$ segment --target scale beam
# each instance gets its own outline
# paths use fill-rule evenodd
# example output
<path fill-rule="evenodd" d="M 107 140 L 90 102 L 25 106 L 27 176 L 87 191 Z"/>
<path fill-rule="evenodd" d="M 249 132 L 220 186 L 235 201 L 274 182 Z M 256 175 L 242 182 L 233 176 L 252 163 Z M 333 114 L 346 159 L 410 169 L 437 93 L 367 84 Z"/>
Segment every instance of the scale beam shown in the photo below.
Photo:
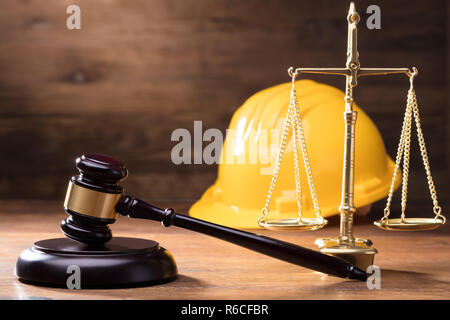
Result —
<path fill-rule="evenodd" d="M 380 75 L 401 74 L 405 74 L 408 76 L 414 72 L 409 69 L 410 68 L 360 68 L 359 71 L 358 76 L 363 76 Z"/>
<path fill-rule="evenodd" d="M 408 76 L 414 72 L 408 68 L 359 68 L 357 74 L 356 72 L 357 77 L 362 76 L 388 75 L 395 74 L 404 74 Z M 296 68 L 294 72 L 296 72 L 299 76 L 301 73 L 312 74 L 339 75 L 344 76 L 351 76 L 353 71 L 348 68 Z M 288 73 L 292 78 L 292 72 Z"/>
<path fill-rule="evenodd" d="M 351 74 L 347 68 L 298 68 L 294 70 L 299 76 L 301 73 L 318 74 L 338 75 L 347 76 Z M 292 77 L 292 73 L 288 74 Z"/>

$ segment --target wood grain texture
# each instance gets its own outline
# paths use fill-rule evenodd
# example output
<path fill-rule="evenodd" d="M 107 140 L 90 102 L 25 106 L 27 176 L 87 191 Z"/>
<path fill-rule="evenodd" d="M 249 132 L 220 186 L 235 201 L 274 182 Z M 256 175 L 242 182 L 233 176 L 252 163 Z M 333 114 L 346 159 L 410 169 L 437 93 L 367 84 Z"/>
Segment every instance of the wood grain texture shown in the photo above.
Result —
<path fill-rule="evenodd" d="M 174 282 L 145 288 L 112 290 L 69 290 L 38 287 L 21 283 L 13 274 L 13 269 L 19 254 L 35 241 L 62 236 L 59 230 L 59 221 L 65 217 L 59 203 L 38 201 L 0 201 L 2 221 L 0 228 L 0 245 L 4 248 L 0 253 L 0 299 L 7 299 L 449 299 L 450 285 L 449 224 L 433 232 L 389 232 L 378 229 L 370 223 L 371 217 L 358 216 L 355 220 L 356 225 L 355 232 L 357 236 L 370 238 L 379 252 L 374 261 L 381 269 L 381 290 L 368 290 L 366 283 L 331 277 L 261 255 L 213 238 L 178 228 L 163 228 L 160 224 L 121 217 L 111 226 L 115 235 L 154 239 L 173 253 L 178 265 L 180 277 Z M 334 236 L 338 233 L 338 220 L 330 220 L 330 226 L 315 232 L 272 232 L 258 229 L 259 233 L 315 249 L 314 240 L 319 237 Z M 171 205 L 182 211 L 187 208 L 187 204 L 159 203 L 162 207 Z"/>
<path fill-rule="evenodd" d="M 286 70 L 289 66 L 343 66 L 345 61 L 347 4 L 336 1 L 223 0 L 219 1 L 137 0 L 128 1 L 114 0 L 49 0 L 44 4 L 36 0 L 3 0 L 0 15 L 0 140 L 3 149 L 0 177 L 0 198 L 59 198 L 63 196 L 66 177 L 70 176 L 74 158 L 84 152 L 103 152 L 126 161 L 140 182 L 152 177 L 159 187 L 151 198 L 197 199 L 212 181 L 216 167 L 202 166 L 174 166 L 170 160 L 171 143 L 170 134 L 176 127 L 192 130 L 193 120 L 202 120 L 204 127 L 225 130 L 234 111 L 252 94 L 269 86 L 288 81 Z M 443 66 L 448 62 L 447 1 L 434 1 L 432 6 L 426 1 L 377 1 L 382 11 L 382 30 L 371 31 L 365 28 L 365 8 L 373 2 L 367 0 L 356 3 L 363 19 L 359 28 L 359 48 L 362 67 L 418 66 L 420 72 L 416 86 L 433 173 L 445 183 L 436 184 L 448 203 L 449 155 L 448 100 L 445 93 L 449 83 Z M 403 76 L 363 78 L 356 92 L 357 102 L 373 119 L 383 135 L 389 154 L 394 157 L 409 83 Z M 65 28 L 66 8 L 70 4 L 79 4 L 82 11 L 82 30 L 70 31 Z M 165 181 L 173 181 L 181 177 L 195 182 L 176 193 L 165 193 L 171 186 Z M 342 78 L 314 76 L 311 78 L 344 88 Z M 146 183 L 132 190 L 145 194 L 150 185 Z M 418 191 L 418 196 L 425 200 L 426 193 Z M 420 160 L 411 166 L 420 168 Z M 49 161 L 55 165 L 43 168 Z M 422 183 L 411 178 L 411 184 Z"/>

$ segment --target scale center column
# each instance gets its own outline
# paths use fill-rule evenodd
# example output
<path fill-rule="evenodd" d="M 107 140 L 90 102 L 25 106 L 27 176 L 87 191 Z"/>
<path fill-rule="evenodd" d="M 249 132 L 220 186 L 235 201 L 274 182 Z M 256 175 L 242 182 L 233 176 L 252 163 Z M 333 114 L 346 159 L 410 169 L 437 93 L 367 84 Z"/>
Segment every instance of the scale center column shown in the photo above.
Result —
<path fill-rule="evenodd" d="M 353 236 L 353 217 L 356 210 L 354 203 L 355 157 L 355 132 L 357 116 L 357 112 L 353 110 L 353 102 L 351 77 L 347 75 L 347 83 L 345 101 L 345 109 L 344 113 L 345 129 L 344 155 L 343 164 L 342 189 L 341 204 L 339 208 L 340 214 L 340 233 L 338 238 L 325 238 L 317 239 L 315 243 L 319 246 L 321 252 L 339 257 L 350 262 L 362 270 L 367 270 L 368 266 L 372 265 L 374 260 L 374 256 L 378 251 L 372 247 L 372 240 L 364 239 L 358 239 Z"/>
<path fill-rule="evenodd" d="M 343 166 L 342 189 L 341 204 L 339 208 L 340 216 L 340 229 L 339 244 L 344 245 L 354 245 L 355 240 L 353 236 L 353 214 L 355 213 L 356 209 L 354 205 L 354 185 L 355 141 L 355 127 L 357 116 L 357 112 L 353 110 L 353 105 L 352 88 L 349 77 L 347 75 L 344 118 L 345 125 L 344 161 Z"/>

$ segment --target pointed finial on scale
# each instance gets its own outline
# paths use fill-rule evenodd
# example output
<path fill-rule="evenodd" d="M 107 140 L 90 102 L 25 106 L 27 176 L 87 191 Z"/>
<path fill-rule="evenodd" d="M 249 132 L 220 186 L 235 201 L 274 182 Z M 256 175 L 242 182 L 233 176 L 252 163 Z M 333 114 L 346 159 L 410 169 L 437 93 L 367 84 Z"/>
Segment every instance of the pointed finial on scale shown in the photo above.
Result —
<path fill-rule="evenodd" d="M 357 75 L 360 67 L 359 58 L 359 54 L 357 48 L 357 24 L 360 20 L 360 16 L 356 11 L 355 6 L 353 2 L 351 2 L 349 12 L 347 17 L 348 23 L 348 29 L 347 52 L 347 59 L 346 66 L 350 74 L 350 85 L 354 88 L 357 84 Z"/>
<path fill-rule="evenodd" d="M 351 2 L 347 18 L 350 24 L 351 23 L 355 22 L 358 23 L 360 19 L 359 15 L 356 11 L 354 2 Z"/>

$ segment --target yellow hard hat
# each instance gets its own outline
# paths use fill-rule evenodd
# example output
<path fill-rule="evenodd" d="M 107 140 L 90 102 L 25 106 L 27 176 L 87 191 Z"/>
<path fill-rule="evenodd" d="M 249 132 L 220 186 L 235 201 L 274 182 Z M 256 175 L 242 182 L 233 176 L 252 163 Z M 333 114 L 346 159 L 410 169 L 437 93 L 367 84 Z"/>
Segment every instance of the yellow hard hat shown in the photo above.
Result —
<path fill-rule="evenodd" d="M 190 209 L 189 214 L 194 217 L 234 228 L 259 228 L 258 221 L 264 207 L 281 138 L 281 133 L 289 104 L 291 83 L 285 83 L 268 88 L 253 95 L 237 110 L 231 121 L 222 150 L 217 180 Z M 309 158 L 322 216 L 327 217 L 338 213 L 341 197 L 344 138 L 344 93 L 339 89 L 310 80 L 297 80 L 295 84 L 297 92 Z M 394 166 L 392 159 L 387 155 L 382 138 L 377 128 L 365 112 L 354 105 L 354 110 L 358 112 L 356 124 L 355 169 L 355 207 L 363 207 L 386 196 L 389 192 Z M 289 133 L 286 149 L 272 197 L 269 218 L 298 218 L 294 176 L 294 157 L 292 133 Z M 314 209 L 302 160 L 300 153 L 299 166 L 301 170 L 302 210 L 303 217 L 315 217 Z M 397 188 L 401 179 L 397 179 L 394 187 Z"/>

